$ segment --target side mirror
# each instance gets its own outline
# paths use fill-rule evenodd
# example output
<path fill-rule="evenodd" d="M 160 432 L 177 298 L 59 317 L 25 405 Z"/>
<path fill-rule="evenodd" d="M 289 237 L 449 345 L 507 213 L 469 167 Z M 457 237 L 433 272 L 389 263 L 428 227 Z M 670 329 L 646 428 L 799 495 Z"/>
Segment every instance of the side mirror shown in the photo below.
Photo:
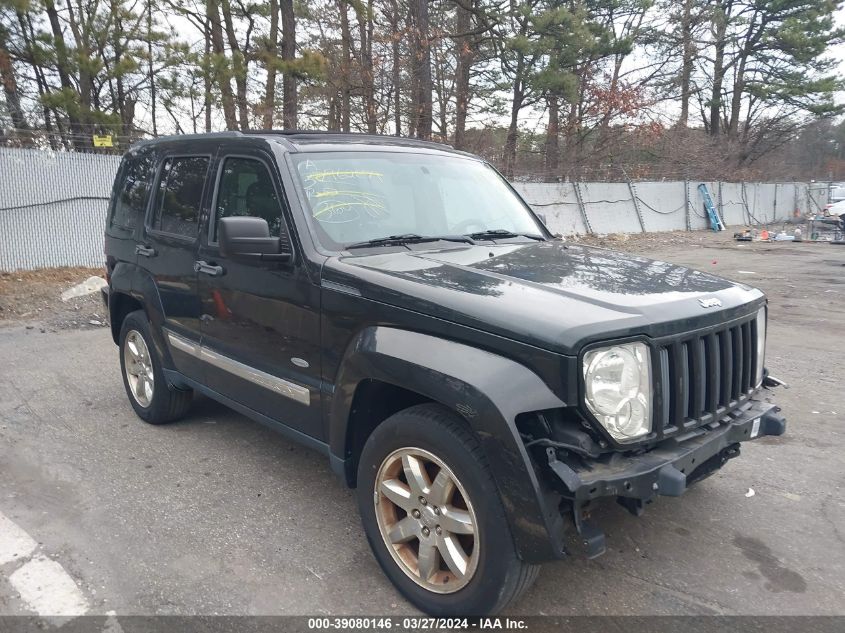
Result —
<path fill-rule="evenodd" d="M 541 221 L 544 226 L 544 227 L 548 228 L 546 215 L 541 213 L 536 213 L 535 211 L 535 214 L 540 221 Z"/>
<path fill-rule="evenodd" d="M 219 225 L 219 244 L 220 254 L 224 257 L 236 260 L 260 262 L 285 262 L 290 261 L 292 253 L 282 248 L 282 243 L 280 239 L 270 235 L 269 226 L 264 218 L 244 216 L 221 218 Z"/>

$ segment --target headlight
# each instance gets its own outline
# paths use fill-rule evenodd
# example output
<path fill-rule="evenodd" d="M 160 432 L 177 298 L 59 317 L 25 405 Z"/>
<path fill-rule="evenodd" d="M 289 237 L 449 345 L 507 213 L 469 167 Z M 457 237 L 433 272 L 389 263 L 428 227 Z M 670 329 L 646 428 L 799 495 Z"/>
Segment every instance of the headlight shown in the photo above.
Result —
<path fill-rule="evenodd" d="M 651 430 L 651 369 L 649 347 L 642 343 L 630 343 L 591 350 L 584 355 L 583 366 L 587 407 L 590 411 L 614 439 L 620 442 L 628 442 L 645 435 Z"/>
<path fill-rule="evenodd" d="M 764 306 L 758 311 L 756 319 L 756 329 L 757 333 L 756 342 L 756 353 L 755 382 L 755 387 L 759 387 L 762 382 L 765 357 L 766 327 L 766 307 Z"/>

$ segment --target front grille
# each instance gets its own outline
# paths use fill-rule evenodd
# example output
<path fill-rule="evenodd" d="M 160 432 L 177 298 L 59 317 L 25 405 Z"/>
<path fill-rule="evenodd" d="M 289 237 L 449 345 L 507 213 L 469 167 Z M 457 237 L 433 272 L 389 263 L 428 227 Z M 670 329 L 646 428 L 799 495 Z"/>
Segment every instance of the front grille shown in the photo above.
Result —
<path fill-rule="evenodd" d="M 657 436 L 667 436 L 717 420 L 744 402 L 753 391 L 754 371 L 756 363 L 757 320 L 752 316 L 724 328 L 677 339 L 658 347 L 655 370 L 654 431 Z"/>

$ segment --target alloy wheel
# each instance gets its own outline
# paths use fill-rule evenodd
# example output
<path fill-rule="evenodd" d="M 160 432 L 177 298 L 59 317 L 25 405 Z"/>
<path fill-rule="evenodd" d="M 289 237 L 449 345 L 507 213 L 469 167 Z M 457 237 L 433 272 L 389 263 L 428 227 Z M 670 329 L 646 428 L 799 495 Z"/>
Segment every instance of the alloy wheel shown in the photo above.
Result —
<path fill-rule="evenodd" d="M 154 372 L 152 362 L 148 348 L 141 334 L 136 330 L 130 330 L 126 335 L 123 352 L 126 377 L 132 396 L 140 406 L 146 408 L 150 406 L 154 392 Z"/>
<path fill-rule="evenodd" d="M 375 481 L 374 500 L 379 530 L 386 546 L 397 564 L 416 583 L 426 589 L 438 593 L 454 593 L 469 583 L 476 571 L 479 557 L 479 545 L 478 524 L 472 504 L 462 484 L 443 461 L 428 451 L 417 448 L 402 448 L 388 455 L 382 463 Z"/>

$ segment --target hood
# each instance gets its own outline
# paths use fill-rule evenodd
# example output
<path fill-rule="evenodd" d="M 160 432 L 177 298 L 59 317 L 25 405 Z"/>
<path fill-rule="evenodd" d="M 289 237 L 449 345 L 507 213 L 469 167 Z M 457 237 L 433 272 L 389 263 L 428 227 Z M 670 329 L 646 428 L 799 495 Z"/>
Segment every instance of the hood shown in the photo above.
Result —
<path fill-rule="evenodd" d="M 583 345 L 594 340 L 639 335 L 658 337 L 688 331 L 748 314 L 765 300 L 759 290 L 685 267 L 600 248 L 550 241 L 529 243 L 462 246 L 436 250 L 418 244 L 405 250 L 375 251 L 329 259 L 324 268 L 323 279 L 353 287 L 365 297 L 566 354 L 575 354 Z"/>

